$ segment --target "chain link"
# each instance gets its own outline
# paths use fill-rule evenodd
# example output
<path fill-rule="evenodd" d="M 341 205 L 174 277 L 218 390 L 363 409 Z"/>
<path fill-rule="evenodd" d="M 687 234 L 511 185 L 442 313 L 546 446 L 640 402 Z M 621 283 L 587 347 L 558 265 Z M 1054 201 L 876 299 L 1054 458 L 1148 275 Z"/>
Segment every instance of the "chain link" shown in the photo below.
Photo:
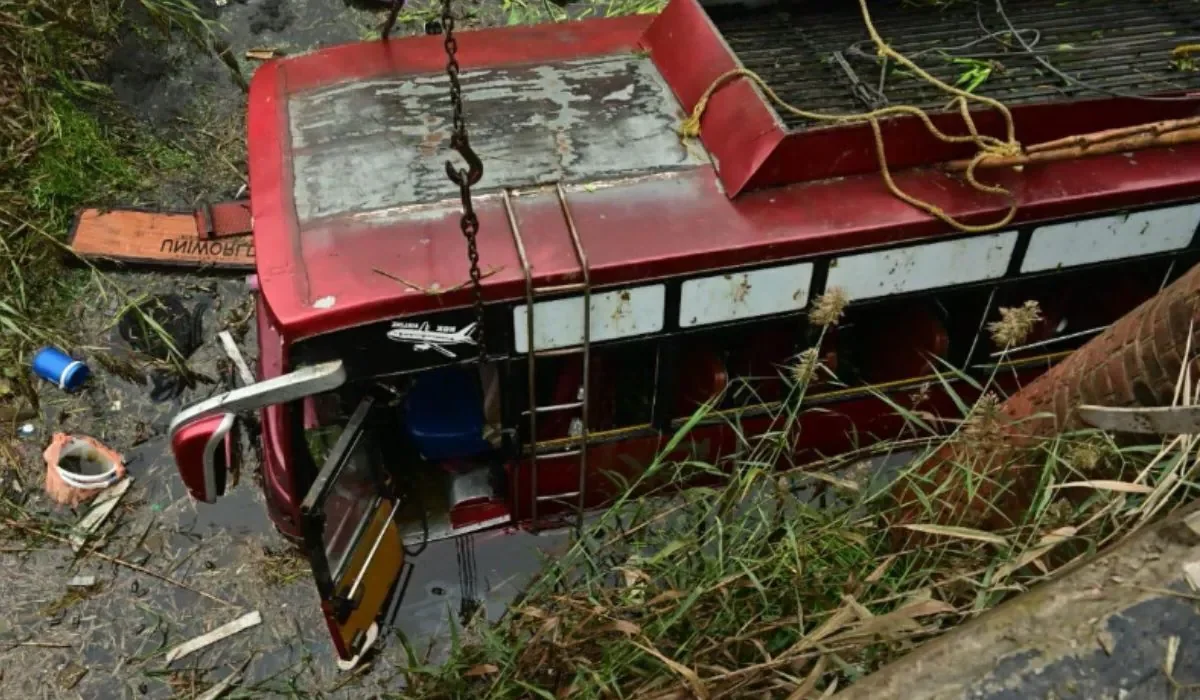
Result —
<path fill-rule="evenodd" d="M 476 319 L 476 340 L 481 364 L 486 358 L 484 311 L 477 239 L 479 225 L 472 201 L 471 186 L 479 181 L 483 172 L 482 164 L 476 153 L 470 147 L 466 129 L 459 77 L 459 67 L 456 56 L 458 45 L 453 33 L 455 24 L 452 8 L 452 0 L 442 0 L 442 22 L 445 34 L 444 45 L 448 60 L 446 69 L 449 80 L 453 115 L 453 122 L 450 146 L 460 154 L 468 164 L 467 169 L 457 169 L 450 161 L 446 161 L 446 171 L 450 180 L 459 186 L 463 212 L 460 221 L 461 232 L 466 240 Z"/>

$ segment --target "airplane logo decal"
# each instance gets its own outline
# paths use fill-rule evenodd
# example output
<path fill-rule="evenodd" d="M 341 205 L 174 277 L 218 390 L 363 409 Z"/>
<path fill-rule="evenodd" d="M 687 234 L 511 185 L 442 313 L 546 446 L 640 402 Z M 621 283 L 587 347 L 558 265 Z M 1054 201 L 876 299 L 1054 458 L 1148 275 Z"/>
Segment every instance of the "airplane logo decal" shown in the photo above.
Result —
<path fill-rule="evenodd" d="M 450 326 L 438 326 L 433 330 L 428 322 L 416 323 L 394 322 L 386 337 L 394 341 L 412 344 L 415 351 L 424 351 L 433 350 L 449 358 L 457 358 L 456 354 L 445 346 L 464 344 L 476 345 L 472 335 L 477 323 L 472 323 L 460 329 Z"/>

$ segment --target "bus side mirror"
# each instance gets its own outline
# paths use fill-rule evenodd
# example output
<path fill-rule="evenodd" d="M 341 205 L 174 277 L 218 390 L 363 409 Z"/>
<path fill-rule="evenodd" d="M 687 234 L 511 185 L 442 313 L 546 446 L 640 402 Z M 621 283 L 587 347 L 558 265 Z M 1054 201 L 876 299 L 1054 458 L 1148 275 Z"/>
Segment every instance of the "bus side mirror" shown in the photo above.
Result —
<path fill-rule="evenodd" d="M 212 503 L 225 492 L 229 475 L 240 467 L 240 449 L 236 414 L 231 413 L 221 413 L 194 420 L 179 427 L 171 436 L 171 446 L 177 469 L 191 497 L 200 501 Z"/>
<path fill-rule="evenodd" d="M 292 372 L 214 396 L 185 408 L 172 420 L 169 430 L 171 446 L 178 470 L 192 497 L 211 504 L 226 490 L 228 474 L 237 472 L 240 456 L 236 413 L 257 410 L 270 405 L 284 403 L 338 388 L 346 381 L 347 376 L 342 361 L 337 360 L 301 368 Z"/>

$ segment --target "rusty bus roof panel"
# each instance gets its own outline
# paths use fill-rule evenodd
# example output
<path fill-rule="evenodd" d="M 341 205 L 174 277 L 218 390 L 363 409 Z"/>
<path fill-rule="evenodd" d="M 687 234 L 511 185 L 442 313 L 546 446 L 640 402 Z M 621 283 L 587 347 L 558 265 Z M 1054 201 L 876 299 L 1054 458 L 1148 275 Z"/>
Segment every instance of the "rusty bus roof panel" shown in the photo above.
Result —
<path fill-rule="evenodd" d="M 504 66 L 464 71 L 460 77 L 472 146 L 486 165 L 477 191 L 558 182 L 575 182 L 651 173 L 705 163 L 699 148 L 687 149 L 674 129 L 680 118 L 677 102 L 647 56 L 626 54 L 531 65 Z M 301 226 L 317 219 L 458 197 L 458 190 L 444 173 L 452 126 L 448 76 L 440 73 L 388 77 L 341 83 L 288 96 L 288 110 L 294 172 L 294 199 Z"/>

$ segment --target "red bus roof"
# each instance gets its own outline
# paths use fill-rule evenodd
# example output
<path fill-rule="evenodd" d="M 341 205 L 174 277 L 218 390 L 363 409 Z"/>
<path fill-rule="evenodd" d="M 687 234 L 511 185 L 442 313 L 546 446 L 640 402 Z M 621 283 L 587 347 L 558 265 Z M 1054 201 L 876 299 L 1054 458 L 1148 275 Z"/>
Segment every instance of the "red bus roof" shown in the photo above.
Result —
<path fill-rule="evenodd" d="M 479 247 L 487 300 L 518 299 L 524 295 L 524 277 L 499 187 L 516 187 L 512 210 L 539 285 L 575 281 L 578 271 L 567 227 L 553 184 L 561 181 L 597 286 L 609 285 L 952 233 L 947 226 L 895 199 L 855 154 L 871 146 L 856 127 L 844 127 L 841 147 L 830 140 L 837 130 L 789 131 L 753 87 L 740 82 L 715 95 L 704 121 L 703 144 L 684 144 L 674 129 L 732 54 L 695 0 L 674 0 L 663 15 L 462 32 L 458 41 L 468 132 L 484 163 L 484 178 L 478 186 Z M 418 37 L 352 44 L 268 63 L 259 69 L 251 85 L 248 132 L 257 264 L 261 288 L 285 338 L 298 339 L 389 318 L 469 303 L 466 251 L 458 224 L 461 202 L 445 174 L 450 108 L 441 37 Z M 996 172 L 992 178 L 1011 187 L 1021 205 L 1018 223 L 1200 196 L 1200 149 L 1190 146 L 1042 165 L 1022 173 Z M 1003 199 L 981 196 L 940 174 L 915 169 L 896 175 L 901 188 L 975 224 L 996 220 L 1007 208 Z M 1075 121 L 1120 124 L 1136 115 L 1119 110 Z M 1099 112 L 1078 102 L 1070 107 L 1084 114 Z"/>

